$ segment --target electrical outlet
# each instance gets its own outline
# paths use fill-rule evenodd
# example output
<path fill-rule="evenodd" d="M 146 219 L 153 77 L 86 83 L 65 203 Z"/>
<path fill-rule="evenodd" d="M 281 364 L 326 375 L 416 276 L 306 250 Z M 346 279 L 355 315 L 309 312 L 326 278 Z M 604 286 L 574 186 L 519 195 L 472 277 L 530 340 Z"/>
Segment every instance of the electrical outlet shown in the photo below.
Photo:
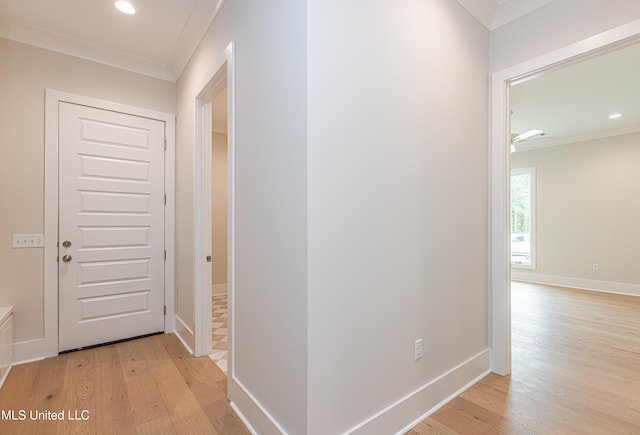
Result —
<path fill-rule="evenodd" d="M 423 339 L 421 338 L 414 341 L 414 360 L 416 361 L 422 358 L 423 354 Z"/>
<path fill-rule="evenodd" d="M 44 247 L 44 234 L 13 234 L 13 248 L 27 248 Z"/>
<path fill-rule="evenodd" d="M 599 264 L 595 263 L 592 266 L 592 270 L 595 271 L 599 271 Z"/>

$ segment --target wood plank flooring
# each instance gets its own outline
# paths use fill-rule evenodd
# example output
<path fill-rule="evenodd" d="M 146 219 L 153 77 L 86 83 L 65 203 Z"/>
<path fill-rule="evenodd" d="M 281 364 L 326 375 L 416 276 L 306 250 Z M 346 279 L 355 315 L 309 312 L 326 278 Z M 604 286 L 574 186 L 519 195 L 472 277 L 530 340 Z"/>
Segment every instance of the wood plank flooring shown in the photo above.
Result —
<path fill-rule="evenodd" d="M 249 433 L 231 408 L 226 397 L 226 377 L 209 357 L 192 358 L 173 334 L 154 336 L 107 346 L 65 354 L 52 358 L 13 367 L 0 393 L 0 410 L 14 412 L 12 421 L 6 413 L 0 421 L 0 434 L 242 434 Z M 63 419 L 53 420 L 62 414 Z"/>
<path fill-rule="evenodd" d="M 508 378 L 491 374 L 413 428 L 408 434 L 640 434 L 640 298 L 612 295 L 514 282 L 512 290 L 513 372 Z M 18 420 L 22 409 L 26 413 L 24 421 L 0 419 L 0 434 L 248 434 L 247 430 L 229 406 L 226 396 L 226 376 L 208 357 L 192 358 L 173 334 L 168 334 L 77 352 L 14 367 L 0 392 L 0 411 L 13 410 Z M 29 413 L 35 411 L 55 413 L 63 412 L 65 418 L 60 421 L 42 418 L 31 419 Z"/>
<path fill-rule="evenodd" d="M 512 374 L 506 378 L 491 374 L 412 429 L 408 434 L 607 434 L 640 434 L 640 298 L 513 282 L 512 290 Z"/>

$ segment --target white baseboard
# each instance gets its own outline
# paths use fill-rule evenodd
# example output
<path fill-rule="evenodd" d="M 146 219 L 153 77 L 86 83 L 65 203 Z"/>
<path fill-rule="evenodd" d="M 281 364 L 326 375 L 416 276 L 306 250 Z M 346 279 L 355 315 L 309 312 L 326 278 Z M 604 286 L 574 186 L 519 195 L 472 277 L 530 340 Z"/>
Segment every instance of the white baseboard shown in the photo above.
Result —
<path fill-rule="evenodd" d="M 489 364 L 489 350 L 487 349 L 444 374 L 421 387 L 355 426 L 343 433 L 345 434 L 403 434 L 490 373 Z M 249 429 L 252 434 L 271 435 L 278 435 L 287 433 L 278 422 L 242 384 L 236 377 L 228 377 L 229 398 L 233 409 Z"/>
<path fill-rule="evenodd" d="M 221 284 L 216 284 L 212 285 L 212 295 L 216 295 L 227 294 L 227 283 L 223 283 Z"/>
<path fill-rule="evenodd" d="M 10 372 L 13 365 L 14 364 L 9 364 L 9 365 L 3 375 L 0 379 L 0 389 L 1 389 Z"/>
<path fill-rule="evenodd" d="M 41 360 L 52 355 L 47 355 L 45 350 L 46 346 L 44 338 L 33 340 L 14 343 L 13 348 L 13 365 L 17 365 L 24 364 L 29 362 Z"/>
<path fill-rule="evenodd" d="M 238 416 L 243 423 L 252 435 L 258 435 L 258 432 L 255 431 L 248 420 L 246 418 L 239 408 L 235 405 L 235 402 L 231 401 L 230 401 L 229 405 Z"/>
<path fill-rule="evenodd" d="M 487 349 L 469 359 L 442 375 L 419 388 L 345 432 L 347 434 L 360 434 L 387 433 L 403 434 L 467 389 L 476 383 L 490 372 L 490 365 L 489 350 Z M 407 426 L 407 421 L 411 422 Z"/>
<path fill-rule="evenodd" d="M 573 288 L 601 292 L 636 296 L 640 296 L 640 285 L 627 283 L 605 281 L 559 276 L 545 275 L 517 270 L 512 270 L 511 278 L 515 281 L 519 281 Z"/>
<path fill-rule="evenodd" d="M 195 344 L 195 335 L 192 329 L 177 315 L 175 315 L 175 334 L 182 343 L 187 350 L 192 356 L 194 354 Z"/>
<path fill-rule="evenodd" d="M 232 408 L 251 432 L 252 434 L 269 435 L 280 435 L 288 433 L 284 429 L 262 404 L 258 400 L 236 377 L 232 375 L 228 379 L 227 385 L 228 391 L 228 397 L 231 403 Z"/>
<path fill-rule="evenodd" d="M 53 352 L 49 351 L 50 346 L 46 339 L 38 339 L 14 343 L 13 348 L 13 352 L 12 365 L 18 365 L 40 360 L 58 355 L 57 351 Z M 195 337 L 193 332 L 176 314 L 175 318 L 179 331 L 175 330 L 176 335 L 189 351 L 191 354 L 195 341 Z M 170 333 L 175 331 L 164 331 Z"/>

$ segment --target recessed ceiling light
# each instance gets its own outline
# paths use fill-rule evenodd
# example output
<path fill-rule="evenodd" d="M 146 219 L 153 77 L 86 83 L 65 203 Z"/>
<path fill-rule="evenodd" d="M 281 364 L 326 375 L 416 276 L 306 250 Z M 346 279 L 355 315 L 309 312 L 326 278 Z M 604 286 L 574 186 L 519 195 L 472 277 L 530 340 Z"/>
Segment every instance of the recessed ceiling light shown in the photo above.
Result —
<path fill-rule="evenodd" d="M 115 7 L 121 12 L 129 15 L 134 14 L 136 13 L 135 9 L 132 4 L 126 1 L 122 0 L 115 2 Z"/>
<path fill-rule="evenodd" d="M 614 113 L 609 116 L 609 119 L 616 119 L 621 117 L 623 115 L 620 113 Z"/>

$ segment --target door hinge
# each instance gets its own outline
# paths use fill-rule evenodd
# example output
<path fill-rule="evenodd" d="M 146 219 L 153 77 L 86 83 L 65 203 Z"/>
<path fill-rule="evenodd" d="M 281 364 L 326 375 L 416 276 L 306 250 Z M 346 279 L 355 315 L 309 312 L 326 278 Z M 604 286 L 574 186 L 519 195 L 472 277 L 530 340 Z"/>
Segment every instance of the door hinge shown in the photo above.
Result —
<path fill-rule="evenodd" d="M 165 138 L 164 143 L 164 150 L 167 150 L 167 141 Z"/>
<path fill-rule="evenodd" d="M 168 195 L 164 194 L 164 203 L 166 206 L 167 202 L 167 196 Z"/>
<path fill-rule="evenodd" d="M 167 312 L 167 308 L 165 304 L 164 309 L 164 314 L 166 317 Z"/>
<path fill-rule="evenodd" d="M 168 251 L 164 250 L 164 260 L 168 259 L 167 258 L 167 252 Z"/>

